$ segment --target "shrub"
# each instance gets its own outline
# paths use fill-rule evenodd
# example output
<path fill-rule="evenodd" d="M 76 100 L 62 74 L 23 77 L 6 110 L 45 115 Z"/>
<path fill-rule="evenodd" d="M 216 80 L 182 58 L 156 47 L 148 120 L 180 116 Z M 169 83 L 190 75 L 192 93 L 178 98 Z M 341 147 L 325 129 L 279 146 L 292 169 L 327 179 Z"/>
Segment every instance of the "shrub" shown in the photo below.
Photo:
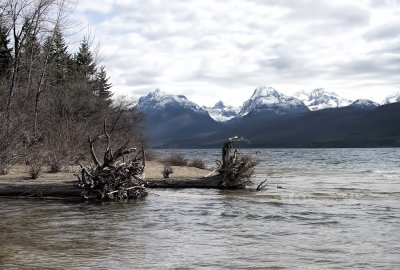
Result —
<path fill-rule="evenodd" d="M 47 164 L 49 167 L 49 172 L 52 173 L 56 173 L 61 172 L 62 168 L 62 164 L 63 164 L 62 158 L 59 157 L 55 155 L 50 155 L 47 159 Z"/>
<path fill-rule="evenodd" d="M 199 158 L 194 158 L 196 159 L 191 160 L 189 164 L 190 167 L 193 167 L 201 169 L 205 169 L 205 165 L 203 160 Z"/>
<path fill-rule="evenodd" d="M 173 170 L 171 166 L 167 165 L 165 165 L 163 170 L 162 173 L 164 178 L 169 178 L 169 175 L 173 173 Z"/>
<path fill-rule="evenodd" d="M 11 165 L 7 163 L 0 163 L 0 175 L 7 175 L 9 172 L 9 168 L 10 170 Z"/>
<path fill-rule="evenodd" d="M 40 175 L 42 172 L 42 165 L 38 163 L 31 163 L 29 166 L 28 172 L 30 176 L 31 179 L 37 179 Z"/>
<path fill-rule="evenodd" d="M 172 154 L 164 158 L 162 161 L 163 164 L 171 166 L 188 166 L 188 160 L 183 157 L 182 155 L 175 153 Z"/>
<path fill-rule="evenodd" d="M 157 157 L 155 153 L 149 150 L 148 149 L 145 153 L 146 159 L 148 161 L 157 160 Z"/>

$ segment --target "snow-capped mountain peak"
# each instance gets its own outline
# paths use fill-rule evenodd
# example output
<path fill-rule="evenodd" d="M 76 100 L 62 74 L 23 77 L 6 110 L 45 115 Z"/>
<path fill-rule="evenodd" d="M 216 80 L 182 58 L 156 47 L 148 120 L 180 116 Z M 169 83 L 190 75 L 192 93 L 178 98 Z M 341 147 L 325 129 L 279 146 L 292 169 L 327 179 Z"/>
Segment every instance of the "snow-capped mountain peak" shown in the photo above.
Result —
<path fill-rule="evenodd" d="M 264 111 L 268 111 L 275 114 L 285 114 L 291 112 L 302 112 L 309 111 L 302 101 L 296 98 L 288 96 L 279 92 L 271 87 L 260 87 L 255 89 L 250 99 L 244 102 L 239 114 L 240 116 L 244 116 L 252 112 Z"/>
<path fill-rule="evenodd" d="M 251 97 L 251 99 L 254 99 L 260 97 L 266 97 L 271 96 L 280 97 L 282 94 L 277 91 L 277 90 L 272 87 L 267 87 L 263 86 L 265 87 L 259 87 L 255 89 Z"/>
<path fill-rule="evenodd" d="M 309 92 L 305 91 L 301 91 L 294 94 L 295 97 L 303 101 L 306 106 L 311 110 L 314 111 L 329 108 L 333 108 L 342 107 L 350 105 L 352 101 L 341 97 L 337 95 L 337 94 L 333 92 L 329 92 L 322 88 L 318 88 Z"/>
<path fill-rule="evenodd" d="M 400 102 L 400 91 L 396 92 L 395 92 L 391 94 L 386 98 L 385 99 L 382 103 L 384 104 L 388 104 L 398 102 Z"/>
<path fill-rule="evenodd" d="M 179 106 L 196 111 L 205 113 L 201 107 L 194 103 L 190 101 L 183 95 L 175 95 L 164 92 L 159 89 L 154 90 L 156 91 L 151 92 L 146 96 L 140 97 L 137 106 L 138 109 L 143 110 L 153 110 L 162 109 L 168 106 Z"/>
<path fill-rule="evenodd" d="M 218 102 L 211 108 L 216 109 L 222 109 L 226 108 L 226 106 L 223 101 L 220 101 Z"/>
<path fill-rule="evenodd" d="M 358 99 L 351 104 L 348 106 L 354 107 L 361 108 L 365 109 L 379 107 L 377 106 L 381 105 L 371 100 L 365 99 Z"/>
<path fill-rule="evenodd" d="M 212 107 L 203 107 L 203 109 L 207 111 L 209 113 L 210 117 L 219 122 L 224 122 L 236 117 L 240 109 L 240 108 L 235 107 L 226 105 L 223 103 L 225 102 L 219 101 Z"/>

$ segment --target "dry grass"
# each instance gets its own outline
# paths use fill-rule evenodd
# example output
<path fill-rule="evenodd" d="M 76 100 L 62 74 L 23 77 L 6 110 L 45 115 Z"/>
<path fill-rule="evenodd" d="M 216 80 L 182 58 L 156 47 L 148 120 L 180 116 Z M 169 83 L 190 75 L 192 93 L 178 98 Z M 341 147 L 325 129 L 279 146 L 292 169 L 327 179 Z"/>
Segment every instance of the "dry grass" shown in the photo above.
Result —
<path fill-rule="evenodd" d="M 173 166 L 188 166 L 188 160 L 183 157 L 184 156 L 176 153 L 173 153 L 168 156 L 167 156 L 162 159 L 162 163 L 166 165 Z"/>
<path fill-rule="evenodd" d="M 188 166 L 191 167 L 193 167 L 201 169 L 205 169 L 205 164 L 203 160 L 199 158 L 196 158 L 190 161 Z"/>

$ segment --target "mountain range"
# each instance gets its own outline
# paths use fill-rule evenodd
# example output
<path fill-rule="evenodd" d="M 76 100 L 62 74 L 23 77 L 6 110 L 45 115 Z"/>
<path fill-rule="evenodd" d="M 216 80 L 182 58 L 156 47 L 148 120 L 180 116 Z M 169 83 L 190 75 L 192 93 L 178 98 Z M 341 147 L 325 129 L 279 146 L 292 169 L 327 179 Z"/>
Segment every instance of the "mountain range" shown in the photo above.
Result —
<path fill-rule="evenodd" d="M 174 95 L 162 92 L 158 89 L 140 98 L 136 107 L 140 111 L 146 116 L 145 128 L 148 134 L 151 146 L 155 148 L 184 148 L 219 147 L 226 138 L 236 135 L 246 137 L 252 144 L 248 147 L 384 147 L 400 145 L 400 125 L 396 124 L 400 121 L 400 94 L 388 96 L 381 105 L 370 100 L 360 99 L 353 101 L 339 97 L 337 94 L 321 89 L 316 89 L 310 92 L 302 91 L 290 96 L 284 94 L 271 87 L 260 87 L 255 89 L 251 97 L 240 107 L 229 106 L 220 101 L 212 107 L 201 107 L 182 95 Z"/>

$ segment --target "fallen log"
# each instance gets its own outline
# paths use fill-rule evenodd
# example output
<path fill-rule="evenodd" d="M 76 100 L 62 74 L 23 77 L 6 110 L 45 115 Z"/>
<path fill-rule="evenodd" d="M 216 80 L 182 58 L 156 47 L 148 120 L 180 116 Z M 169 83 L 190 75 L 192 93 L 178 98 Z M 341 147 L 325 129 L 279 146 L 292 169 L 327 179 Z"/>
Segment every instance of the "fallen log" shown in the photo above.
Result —
<path fill-rule="evenodd" d="M 145 156 L 143 148 L 130 162 L 117 163 L 117 159 L 122 158 L 126 155 L 135 151 L 134 148 L 126 150 L 126 144 L 113 153 L 109 147 L 109 136 L 104 128 L 105 137 L 107 140 L 107 147 L 104 156 L 103 164 L 100 163 L 95 154 L 93 144 L 99 137 L 94 140 L 89 139 L 90 149 L 92 158 L 96 166 L 92 169 L 88 169 L 82 166 L 81 176 L 78 176 L 78 181 L 24 181 L 0 183 L 0 196 L 30 198 L 34 197 L 45 198 L 79 199 L 118 200 L 143 197 L 147 195 L 146 188 L 197 188 L 220 189 L 241 189 L 245 188 L 247 184 L 251 183 L 251 177 L 258 162 L 250 156 L 241 156 L 239 150 L 235 149 L 231 154 L 232 144 L 235 142 L 243 141 L 243 138 L 234 137 L 225 142 L 222 151 L 222 161 L 219 161 L 219 166 L 216 170 L 217 174 L 208 177 L 179 179 L 170 178 L 144 179 Z"/>
<path fill-rule="evenodd" d="M 198 178 L 194 179 L 170 179 L 172 178 L 164 179 L 161 178 L 157 179 L 147 179 L 146 183 L 146 187 L 151 188 L 174 188 L 178 189 L 185 188 L 201 188 L 216 189 L 220 189 L 221 179 L 219 175 L 214 175 L 216 176 Z"/>
<path fill-rule="evenodd" d="M 80 200 L 86 200 L 82 195 L 86 192 L 79 187 L 77 181 L 21 181 L 15 182 L 6 182 L 0 183 L 0 197 L 32 198 L 53 199 Z M 165 179 L 161 178 L 153 179 L 147 179 L 144 185 L 148 188 L 174 188 L 178 189 L 183 188 L 198 188 L 219 189 L 220 179 L 217 174 L 215 176 L 192 179 Z"/>
<path fill-rule="evenodd" d="M 28 181 L 20 182 L 14 182 L 0 183 L 0 197 L 9 197 L 32 198 L 43 198 L 58 199 L 56 198 L 64 199 L 81 200 L 82 198 L 81 194 L 83 190 L 79 188 L 76 181 L 59 181 L 55 182 L 51 181 L 35 182 L 31 181 L 27 182 Z"/>

